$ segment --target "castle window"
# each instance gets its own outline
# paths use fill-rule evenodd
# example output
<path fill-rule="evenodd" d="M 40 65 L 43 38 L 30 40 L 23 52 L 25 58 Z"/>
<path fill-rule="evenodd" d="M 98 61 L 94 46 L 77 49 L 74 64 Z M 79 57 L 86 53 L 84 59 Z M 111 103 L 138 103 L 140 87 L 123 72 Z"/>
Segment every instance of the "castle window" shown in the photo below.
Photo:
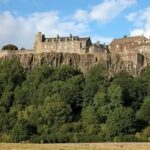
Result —
<path fill-rule="evenodd" d="M 119 48 L 119 45 L 117 43 L 116 48 Z"/>
<path fill-rule="evenodd" d="M 99 60 L 96 58 L 95 61 L 96 62 Z"/>
<path fill-rule="evenodd" d="M 82 48 L 82 41 L 80 44 L 80 48 Z"/>

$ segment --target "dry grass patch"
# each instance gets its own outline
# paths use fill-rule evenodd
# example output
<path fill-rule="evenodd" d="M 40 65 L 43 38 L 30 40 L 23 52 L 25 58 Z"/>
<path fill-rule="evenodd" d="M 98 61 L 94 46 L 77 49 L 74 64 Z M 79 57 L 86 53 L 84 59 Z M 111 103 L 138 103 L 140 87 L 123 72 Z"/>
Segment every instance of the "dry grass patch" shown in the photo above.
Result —
<path fill-rule="evenodd" d="M 150 150 L 150 143 L 96 143 L 78 144 L 11 144 L 1 143 L 0 146 L 0 150 Z"/>

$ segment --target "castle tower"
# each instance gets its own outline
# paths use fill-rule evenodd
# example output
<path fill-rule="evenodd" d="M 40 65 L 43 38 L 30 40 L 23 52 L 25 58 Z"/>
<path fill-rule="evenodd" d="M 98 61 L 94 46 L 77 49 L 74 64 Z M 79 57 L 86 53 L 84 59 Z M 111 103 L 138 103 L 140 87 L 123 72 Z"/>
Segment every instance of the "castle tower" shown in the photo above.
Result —
<path fill-rule="evenodd" d="M 36 35 L 34 45 L 34 49 L 35 53 L 41 53 L 42 51 L 42 42 L 43 36 L 41 32 L 40 32 L 36 33 Z"/>

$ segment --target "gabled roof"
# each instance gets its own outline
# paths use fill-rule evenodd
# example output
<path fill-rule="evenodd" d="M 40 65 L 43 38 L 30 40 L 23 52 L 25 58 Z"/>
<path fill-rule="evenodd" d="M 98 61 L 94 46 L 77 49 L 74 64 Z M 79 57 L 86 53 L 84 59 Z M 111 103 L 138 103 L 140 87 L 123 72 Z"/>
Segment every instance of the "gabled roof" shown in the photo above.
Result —
<path fill-rule="evenodd" d="M 148 40 L 145 36 L 141 35 L 143 36 L 137 36 L 127 37 L 116 39 L 113 40 L 110 45 L 115 44 L 122 44 L 126 43 L 137 42 L 141 40 Z"/>

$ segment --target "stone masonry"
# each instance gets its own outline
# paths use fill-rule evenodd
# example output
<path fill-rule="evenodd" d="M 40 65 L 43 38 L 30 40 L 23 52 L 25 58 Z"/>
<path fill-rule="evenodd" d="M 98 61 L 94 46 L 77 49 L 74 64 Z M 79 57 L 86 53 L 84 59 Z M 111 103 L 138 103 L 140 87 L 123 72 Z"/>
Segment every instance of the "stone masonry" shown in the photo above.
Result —
<path fill-rule="evenodd" d="M 37 32 L 35 40 L 33 50 L 19 50 L 15 51 L 11 50 L 2 50 L 0 53 L 0 58 L 2 59 L 14 57 L 19 58 L 21 62 L 25 68 L 31 68 L 37 65 L 36 64 L 40 65 L 46 63 L 52 66 L 58 66 L 64 64 L 68 64 L 73 67 L 81 69 L 81 71 L 86 72 L 93 66 L 98 62 L 105 61 L 108 67 L 109 72 L 111 76 L 113 76 L 120 71 L 124 70 L 128 72 L 133 75 L 138 75 L 142 69 L 150 63 L 150 40 L 143 36 L 124 37 L 118 39 L 114 39 L 109 45 L 101 44 L 99 42 L 92 44 L 90 37 L 80 37 L 71 35 L 67 37 L 59 37 L 59 36 L 52 38 L 46 38 L 41 32 Z"/>

